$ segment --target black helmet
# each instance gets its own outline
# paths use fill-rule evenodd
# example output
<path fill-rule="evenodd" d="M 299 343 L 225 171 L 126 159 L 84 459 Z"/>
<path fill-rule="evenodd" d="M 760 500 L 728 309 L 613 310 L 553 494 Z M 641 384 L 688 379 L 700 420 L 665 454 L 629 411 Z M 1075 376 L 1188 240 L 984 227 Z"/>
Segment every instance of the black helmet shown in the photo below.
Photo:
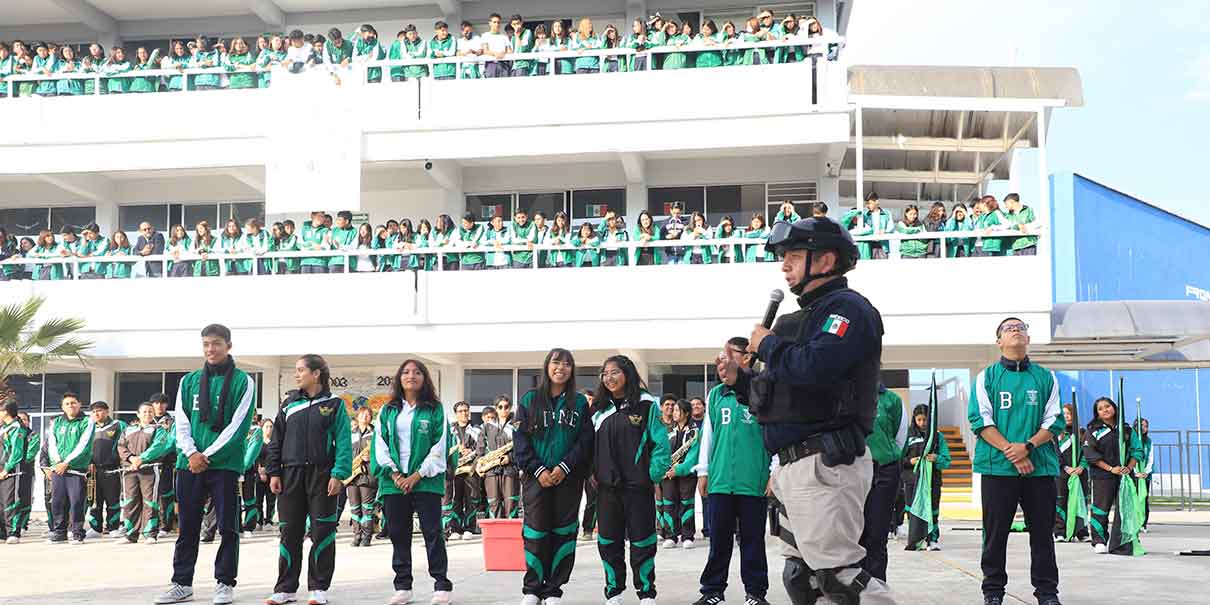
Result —
<path fill-rule="evenodd" d="M 835 221 L 826 217 L 809 217 L 792 223 L 780 222 L 774 224 L 769 236 L 767 246 L 779 257 L 784 256 L 785 252 L 792 250 L 825 251 L 835 251 L 839 257 L 838 268 L 842 273 L 855 267 L 858 256 L 858 251 L 855 243 L 850 234 Z"/>

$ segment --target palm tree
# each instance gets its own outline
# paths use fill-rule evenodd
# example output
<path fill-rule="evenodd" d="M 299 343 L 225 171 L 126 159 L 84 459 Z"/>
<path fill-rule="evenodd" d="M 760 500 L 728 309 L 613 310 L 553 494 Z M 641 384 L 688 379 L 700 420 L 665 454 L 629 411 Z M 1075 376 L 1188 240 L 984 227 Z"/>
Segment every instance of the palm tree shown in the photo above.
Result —
<path fill-rule="evenodd" d="M 84 327 L 84 321 L 76 318 L 61 319 L 57 318 L 47 319 L 39 325 L 35 325 L 36 316 L 45 301 L 45 297 L 33 297 L 22 303 L 15 303 L 0 309 L 0 399 L 5 399 L 13 394 L 8 385 L 8 376 L 13 375 L 34 375 L 43 373 L 50 362 L 73 357 L 84 363 L 86 351 L 92 347 L 92 342 L 72 335 Z"/>

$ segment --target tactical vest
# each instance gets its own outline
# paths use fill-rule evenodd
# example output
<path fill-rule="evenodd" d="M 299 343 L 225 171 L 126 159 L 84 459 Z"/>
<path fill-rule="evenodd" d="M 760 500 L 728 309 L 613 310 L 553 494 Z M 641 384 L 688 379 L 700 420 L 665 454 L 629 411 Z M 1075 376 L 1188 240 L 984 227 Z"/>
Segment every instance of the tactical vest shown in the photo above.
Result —
<path fill-rule="evenodd" d="M 814 435 L 856 425 L 864 436 L 872 431 L 876 414 L 880 366 L 880 351 L 854 365 L 846 374 L 837 377 L 833 383 L 822 386 L 791 385 L 782 383 L 772 383 L 765 371 L 753 379 L 752 394 L 758 421 L 761 425 L 787 423 L 810 425 L 810 433 Z M 854 292 L 850 289 L 842 288 L 818 298 L 808 306 L 779 318 L 771 330 L 779 337 L 803 344 L 812 336 L 805 333 L 810 326 L 820 327 L 824 318 L 815 310 L 825 308 L 824 303 L 841 293 Z M 876 313 L 871 305 L 868 311 Z"/>

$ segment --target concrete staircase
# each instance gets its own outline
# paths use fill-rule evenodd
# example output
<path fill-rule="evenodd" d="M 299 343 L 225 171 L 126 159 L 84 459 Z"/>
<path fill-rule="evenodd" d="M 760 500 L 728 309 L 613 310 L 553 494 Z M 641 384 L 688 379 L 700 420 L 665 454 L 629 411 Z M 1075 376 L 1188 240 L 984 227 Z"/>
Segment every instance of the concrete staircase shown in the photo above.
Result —
<path fill-rule="evenodd" d="M 972 460 L 963 441 L 960 428 L 955 426 L 944 426 L 939 429 L 950 451 L 952 461 L 950 468 L 943 470 L 943 477 L 941 503 L 941 515 L 943 519 L 954 520 L 978 520 L 981 516 L 981 510 L 973 504 Z"/>

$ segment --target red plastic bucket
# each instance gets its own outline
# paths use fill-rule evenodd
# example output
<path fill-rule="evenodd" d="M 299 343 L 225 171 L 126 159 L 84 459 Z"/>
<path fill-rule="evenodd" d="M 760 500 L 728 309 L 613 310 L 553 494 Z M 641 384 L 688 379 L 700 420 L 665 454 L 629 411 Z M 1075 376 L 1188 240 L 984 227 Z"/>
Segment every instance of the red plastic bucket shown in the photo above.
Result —
<path fill-rule="evenodd" d="M 485 571 L 526 571 L 524 546 L 522 536 L 522 521 L 518 519 L 484 519 L 479 521 L 479 525 L 482 530 Z"/>

